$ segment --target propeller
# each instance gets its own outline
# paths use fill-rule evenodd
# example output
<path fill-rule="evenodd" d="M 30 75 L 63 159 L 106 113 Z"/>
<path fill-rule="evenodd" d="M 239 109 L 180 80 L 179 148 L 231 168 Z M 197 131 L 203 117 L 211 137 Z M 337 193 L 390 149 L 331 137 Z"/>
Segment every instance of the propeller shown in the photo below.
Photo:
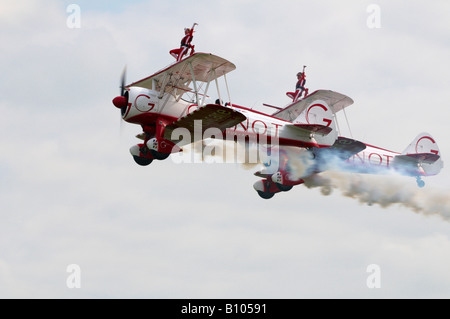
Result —
<path fill-rule="evenodd" d="M 121 76 L 121 87 L 120 85 L 121 91 L 121 96 L 124 96 L 125 90 L 126 75 L 127 67 L 125 66 Z"/>
<path fill-rule="evenodd" d="M 128 103 L 128 96 L 127 92 L 125 88 L 126 76 L 126 65 L 122 73 L 121 77 L 120 96 L 115 97 L 112 102 L 117 108 L 121 109 L 122 116 L 125 114 Z"/>
<path fill-rule="evenodd" d="M 121 76 L 120 85 L 120 96 L 115 97 L 112 102 L 113 102 L 114 106 L 120 109 L 121 110 L 120 125 L 120 135 L 122 135 L 123 129 L 123 116 L 125 115 L 128 104 L 128 92 L 127 92 L 125 87 L 126 79 L 126 66 L 125 66 Z"/>

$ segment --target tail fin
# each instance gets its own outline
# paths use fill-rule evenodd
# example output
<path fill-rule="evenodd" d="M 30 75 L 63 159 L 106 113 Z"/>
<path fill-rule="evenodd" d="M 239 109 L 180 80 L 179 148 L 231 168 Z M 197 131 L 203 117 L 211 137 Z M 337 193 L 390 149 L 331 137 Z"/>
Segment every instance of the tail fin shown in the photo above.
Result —
<path fill-rule="evenodd" d="M 396 160 L 403 160 L 418 163 L 423 171 L 423 175 L 434 175 L 438 174 L 443 167 L 443 162 L 441 159 L 441 154 L 438 146 L 434 138 L 430 134 L 426 133 L 421 133 L 414 139 L 402 153 L 400 156 L 396 156 Z"/>
<path fill-rule="evenodd" d="M 439 148 L 436 142 L 433 137 L 429 134 L 424 132 L 424 133 L 419 134 L 408 146 L 402 153 L 402 155 L 417 154 L 423 154 L 427 153 L 436 155 L 440 156 L 440 153 Z"/>

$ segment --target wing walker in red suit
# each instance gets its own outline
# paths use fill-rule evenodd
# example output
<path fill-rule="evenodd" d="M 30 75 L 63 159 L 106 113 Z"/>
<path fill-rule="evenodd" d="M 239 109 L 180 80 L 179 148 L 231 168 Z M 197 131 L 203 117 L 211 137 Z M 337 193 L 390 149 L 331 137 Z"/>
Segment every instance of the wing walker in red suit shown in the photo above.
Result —
<path fill-rule="evenodd" d="M 192 38 L 193 40 L 194 27 L 199 24 L 195 23 L 194 23 L 191 29 L 187 28 L 185 28 L 185 36 L 182 38 L 180 48 L 178 49 L 174 49 L 169 52 L 177 61 L 177 62 L 181 61 L 184 56 L 188 53 L 189 49 L 191 49 L 190 55 L 194 54 L 194 48 L 195 46 L 191 44 Z"/>
<path fill-rule="evenodd" d="M 415 177 L 419 187 L 424 187 L 424 181 L 420 178 L 438 174 L 443 167 L 440 150 L 435 139 L 428 133 L 420 133 L 402 153 L 391 151 L 342 136 L 337 121 L 337 114 L 342 112 L 345 117 L 345 109 L 354 103 L 347 95 L 329 90 L 318 90 L 308 95 L 304 85 L 304 69 L 299 79 L 300 88 L 292 98 L 298 98 L 306 93 L 301 99 L 282 108 L 271 106 L 277 110 L 273 113 L 264 113 L 229 102 L 225 106 L 219 101 L 224 98 L 219 87 L 219 79 L 225 81 L 227 100 L 231 101 L 226 75 L 237 68 L 232 62 L 211 53 L 195 53 L 143 79 L 127 85 L 125 71 L 121 78 L 120 95 L 113 99 L 113 105 L 119 110 L 122 120 L 140 127 L 143 131 L 135 137 L 142 140 L 128 149 L 136 165 L 147 166 L 156 161 L 167 160 L 171 155 L 175 163 L 184 163 L 184 159 L 178 157 L 185 147 L 191 147 L 191 151 L 183 157 L 190 163 L 200 163 L 197 159 L 188 155 L 194 153 L 194 143 L 215 137 L 216 143 L 229 141 L 242 146 L 230 151 L 227 144 L 216 144 L 219 148 L 208 146 L 202 151 L 201 162 L 207 163 L 203 156 L 213 156 L 235 163 L 262 164 L 255 175 L 261 178 L 252 185 L 260 198 L 269 199 L 278 193 L 290 191 L 294 186 L 303 184 L 309 178 L 319 177 L 321 172 L 331 169 L 337 169 L 358 174 L 389 174 L 394 171 L 402 175 Z M 210 83 L 216 83 L 216 92 L 212 89 Z M 301 170 L 297 169 L 300 160 Z M 143 173 L 142 179 L 149 174 Z M 226 147 L 226 157 L 223 151 Z M 214 103 L 217 97 L 219 102 Z"/>
<path fill-rule="evenodd" d="M 287 92 L 286 95 L 292 99 L 294 103 L 295 102 L 299 100 L 304 92 L 305 92 L 305 98 L 308 94 L 308 90 L 309 89 L 305 88 L 306 80 L 305 70 L 306 66 L 303 67 L 303 72 L 299 72 L 297 75 L 298 81 L 296 84 L 296 91 L 294 92 Z"/>

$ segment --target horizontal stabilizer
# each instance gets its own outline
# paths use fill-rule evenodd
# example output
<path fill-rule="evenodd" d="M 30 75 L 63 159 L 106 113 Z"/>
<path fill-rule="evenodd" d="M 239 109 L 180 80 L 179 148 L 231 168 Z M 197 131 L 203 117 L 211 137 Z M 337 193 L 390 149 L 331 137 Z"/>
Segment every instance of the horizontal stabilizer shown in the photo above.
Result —
<path fill-rule="evenodd" d="M 431 164 L 435 162 L 440 159 L 440 156 L 432 153 L 417 153 L 415 154 L 399 155 L 394 158 L 397 160 L 402 160 L 410 162 Z"/>

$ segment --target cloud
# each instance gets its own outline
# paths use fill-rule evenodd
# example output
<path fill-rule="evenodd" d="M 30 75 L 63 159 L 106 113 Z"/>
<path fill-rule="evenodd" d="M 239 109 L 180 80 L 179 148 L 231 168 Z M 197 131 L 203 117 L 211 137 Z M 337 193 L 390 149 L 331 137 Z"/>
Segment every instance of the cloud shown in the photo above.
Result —
<path fill-rule="evenodd" d="M 306 63 L 310 88 L 328 88 L 355 96 L 355 105 L 348 111 L 354 133 L 377 145 L 403 149 L 418 131 L 427 130 L 440 141 L 442 154 L 448 154 L 445 123 L 448 75 L 445 59 L 449 47 L 439 35 L 447 35 L 446 20 L 438 19 L 426 26 L 433 35 L 430 39 L 407 31 L 414 23 L 408 20 L 393 23 L 405 13 L 400 6 L 382 2 L 382 30 L 368 30 L 365 24 L 367 13 L 363 4 L 343 7 L 328 1 L 310 4 L 287 1 L 273 3 L 225 1 L 192 4 L 144 1 L 121 7 L 81 4 L 81 29 L 68 29 L 66 4 L 56 1 L 39 2 L 30 0 L 17 3 L 2 2 L 0 15 L 2 62 L 0 113 L 1 231 L 4 237 L 0 267 L 0 295 L 4 297 L 45 297 L 256 298 L 405 296 L 402 288 L 415 277 L 418 289 L 412 287 L 408 297 L 444 296 L 448 276 L 445 270 L 449 263 L 447 225 L 438 218 L 425 218 L 397 205 L 385 209 L 360 204 L 335 192 L 324 198 L 318 189 L 297 187 L 268 201 L 261 201 L 251 186 L 257 179 L 251 172 L 230 164 L 175 164 L 169 160 L 143 168 L 135 165 L 127 149 L 138 142 L 134 137 L 141 128 L 126 123 L 120 136 L 119 114 L 110 101 L 118 92 L 120 72 L 127 63 L 129 82 L 149 75 L 173 61 L 167 51 L 179 45 L 183 28 L 197 21 L 200 25 L 194 39 L 198 51 L 215 52 L 235 63 L 238 69 L 228 78 L 233 99 L 238 104 L 260 108 L 259 101 L 279 105 L 288 102 L 284 93 L 292 88 L 298 67 Z M 374 294 L 365 285 L 367 264 L 379 263 L 383 274 L 382 289 Z M 82 289 L 72 291 L 65 286 L 68 264 L 78 263 L 82 270 Z M 426 18 L 447 7 L 441 2 L 432 5 L 415 2 L 409 6 L 415 17 L 423 8 Z M 422 81 L 414 73 L 421 58 L 427 62 Z M 448 178 L 445 170 L 428 184 L 446 185 Z"/>

